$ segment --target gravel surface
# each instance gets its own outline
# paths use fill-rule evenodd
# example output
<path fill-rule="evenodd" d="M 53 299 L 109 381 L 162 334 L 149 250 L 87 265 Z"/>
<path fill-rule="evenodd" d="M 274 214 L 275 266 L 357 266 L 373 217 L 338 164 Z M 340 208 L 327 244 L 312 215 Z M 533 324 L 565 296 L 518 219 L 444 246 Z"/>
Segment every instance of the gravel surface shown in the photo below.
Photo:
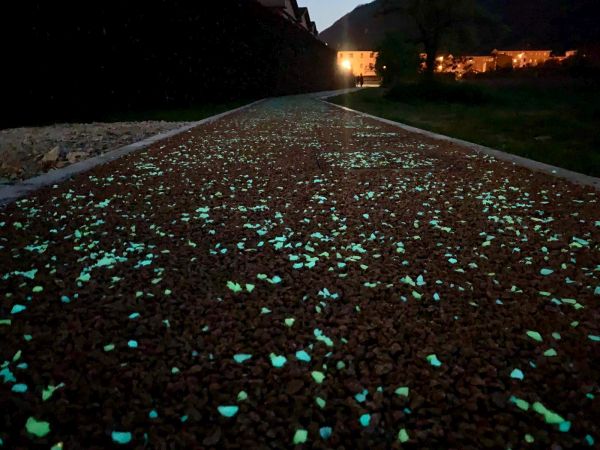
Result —
<path fill-rule="evenodd" d="M 0 185 L 30 178 L 53 169 L 62 167 L 150 137 L 174 129 L 189 125 L 185 122 L 147 121 L 143 122 L 96 123 L 86 124 L 59 124 L 51 126 L 7 129 L 0 130 Z"/>
<path fill-rule="evenodd" d="M 600 441 L 600 210 L 596 191 L 469 152 L 455 145 L 432 141 L 302 97 L 273 100 L 157 144 L 13 204 L 0 213 L 0 277 L 4 294 L 0 309 L 0 441 L 8 448 L 143 448 L 292 448 L 378 449 L 401 448 L 505 449 L 510 448 L 571 449 L 592 448 Z"/>

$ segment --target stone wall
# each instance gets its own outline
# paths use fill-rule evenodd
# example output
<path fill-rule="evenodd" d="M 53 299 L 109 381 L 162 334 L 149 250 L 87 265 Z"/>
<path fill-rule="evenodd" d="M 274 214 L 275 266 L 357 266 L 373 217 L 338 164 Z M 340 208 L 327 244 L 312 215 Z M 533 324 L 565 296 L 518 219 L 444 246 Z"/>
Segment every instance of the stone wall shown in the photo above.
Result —
<path fill-rule="evenodd" d="M 2 93 L 1 127 L 69 120 L 98 120 L 113 112 L 186 106 L 208 101 L 250 98 L 332 89 L 336 81 L 335 53 L 309 34 L 272 13 L 252 0 L 170 0 L 73 2 L 37 0 L 20 0 L 10 12 L 4 11 L 5 26 L 1 27 L 0 35 L 5 48 Z"/>

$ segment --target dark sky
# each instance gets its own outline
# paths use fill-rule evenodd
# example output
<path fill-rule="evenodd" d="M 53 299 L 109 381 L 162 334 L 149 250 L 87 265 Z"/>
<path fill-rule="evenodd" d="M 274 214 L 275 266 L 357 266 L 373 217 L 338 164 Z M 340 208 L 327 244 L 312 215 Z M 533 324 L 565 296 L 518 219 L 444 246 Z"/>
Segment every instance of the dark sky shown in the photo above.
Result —
<path fill-rule="evenodd" d="M 323 31 L 330 26 L 337 20 L 354 9 L 357 5 L 369 3 L 373 0 L 298 0 L 299 6 L 308 6 L 311 17 L 317 24 L 319 32 Z"/>

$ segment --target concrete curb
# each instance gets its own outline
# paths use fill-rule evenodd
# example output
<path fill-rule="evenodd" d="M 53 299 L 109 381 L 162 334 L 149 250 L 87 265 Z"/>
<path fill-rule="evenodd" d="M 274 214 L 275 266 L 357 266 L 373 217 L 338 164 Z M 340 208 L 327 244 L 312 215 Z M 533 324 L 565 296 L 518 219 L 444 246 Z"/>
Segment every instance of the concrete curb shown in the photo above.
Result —
<path fill-rule="evenodd" d="M 141 141 L 124 146 L 95 157 L 34 177 L 17 184 L 8 186 L 0 187 L 0 208 L 39 189 L 59 183 L 69 179 L 78 174 L 89 171 L 97 166 L 102 165 L 120 158 L 131 153 L 148 147 L 162 140 L 167 139 L 190 130 L 193 128 L 213 122 L 227 116 L 250 108 L 266 100 L 262 99 L 237 108 L 201 120 L 188 125 L 153 136 Z"/>
<path fill-rule="evenodd" d="M 383 118 L 332 103 L 326 100 L 336 95 L 329 95 L 324 97 L 319 98 L 319 100 L 329 105 L 390 125 L 400 128 L 406 131 L 422 135 L 437 140 L 453 143 L 477 152 L 495 157 L 500 160 L 506 161 L 539 172 L 545 173 L 580 185 L 592 187 L 600 191 L 600 178 L 590 176 L 558 167 L 536 161 L 463 140 L 435 133 Z"/>

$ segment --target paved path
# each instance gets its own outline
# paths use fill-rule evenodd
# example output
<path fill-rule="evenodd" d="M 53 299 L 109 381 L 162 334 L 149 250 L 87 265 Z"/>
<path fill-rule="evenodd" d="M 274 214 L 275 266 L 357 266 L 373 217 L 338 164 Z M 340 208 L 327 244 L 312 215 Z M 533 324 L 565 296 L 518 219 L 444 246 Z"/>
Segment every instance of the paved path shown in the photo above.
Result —
<path fill-rule="evenodd" d="M 587 448 L 600 442 L 600 210 L 597 192 L 378 123 L 304 97 L 273 100 L 132 154 L 0 210 L 0 363 L 0 442 L 7 448 L 109 448 L 113 446 L 163 448 L 289 448 L 306 440 L 306 448 Z"/>

